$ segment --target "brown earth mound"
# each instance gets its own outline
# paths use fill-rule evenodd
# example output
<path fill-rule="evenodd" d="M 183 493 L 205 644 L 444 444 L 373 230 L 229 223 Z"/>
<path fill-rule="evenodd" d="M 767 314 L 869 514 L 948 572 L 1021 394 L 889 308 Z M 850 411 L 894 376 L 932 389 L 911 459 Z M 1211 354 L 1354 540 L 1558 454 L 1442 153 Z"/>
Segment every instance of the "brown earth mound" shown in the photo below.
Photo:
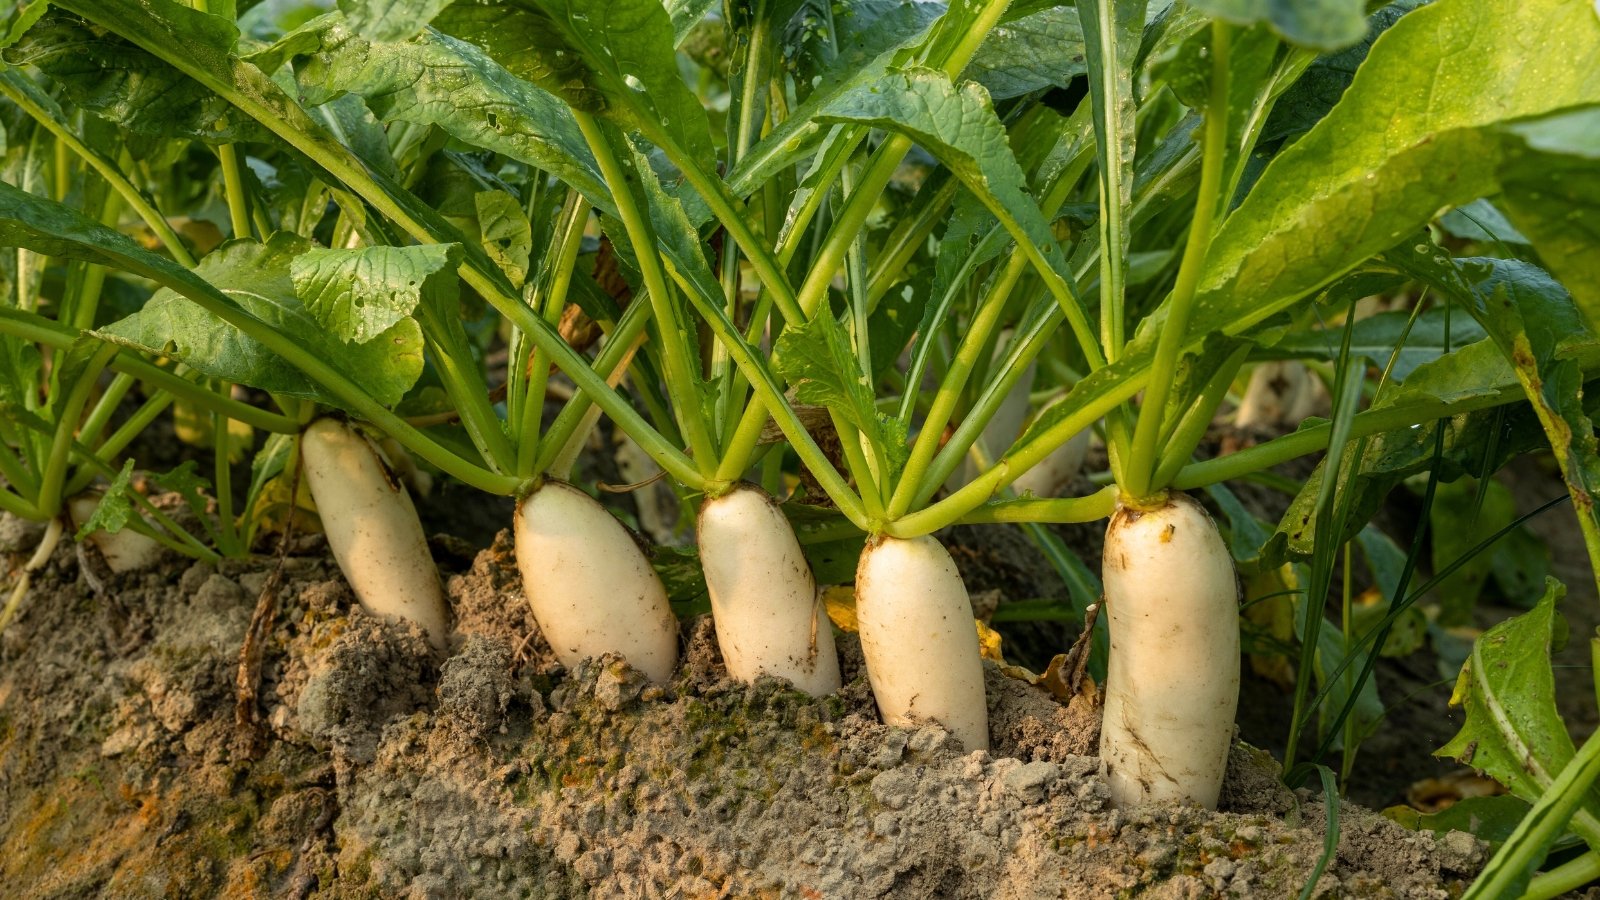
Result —
<path fill-rule="evenodd" d="M 114 579 L 86 578 L 76 548 L 65 547 L 39 576 L 22 615 L 0 639 L 0 895 L 48 897 L 650 897 L 955 898 L 1296 896 L 1323 851 L 1323 800 L 1279 788 L 1271 759 L 1241 744 L 1235 749 L 1221 813 L 1174 807 L 1110 810 L 1098 771 L 1095 711 L 1080 702 L 1068 710 L 1042 690 L 989 669 L 993 752 L 965 753 L 941 728 L 889 729 L 877 719 L 854 640 L 842 640 L 847 686 L 840 695 L 813 700 L 774 681 L 744 687 L 725 678 L 707 619 L 684 624 L 684 661 L 672 686 L 654 687 L 620 661 L 605 659 L 563 672 L 536 636 L 504 537 L 447 580 L 458 633 L 448 658 L 433 654 L 421 634 L 363 616 L 317 540 L 290 559 L 263 655 L 256 734 L 240 728 L 235 707 L 238 654 L 270 562 L 185 566 Z M 1485 859 L 1471 836 L 1414 834 L 1364 809 L 1344 805 L 1338 854 L 1316 886 L 1316 897 L 1450 897 Z"/>

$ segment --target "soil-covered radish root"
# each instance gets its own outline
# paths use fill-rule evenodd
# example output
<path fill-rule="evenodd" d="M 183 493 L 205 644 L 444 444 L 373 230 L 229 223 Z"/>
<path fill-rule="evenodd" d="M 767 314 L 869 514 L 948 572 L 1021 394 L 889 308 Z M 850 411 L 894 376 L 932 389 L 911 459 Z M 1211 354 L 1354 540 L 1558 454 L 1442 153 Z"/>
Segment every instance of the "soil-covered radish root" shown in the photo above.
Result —
<path fill-rule="evenodd" d="M 677 663 L 678 631 L 664 585 L 631 535 L 602 505 L 574 486 L 549 479 L 520 502 L 515 517 L 515 551 L 525 593 L 541 631 L 562 663 L 572 669 L 585 659 L 616 652 L 656 683 L 669 681 Z"/>
<path fill-rule="evenodd" d="M 1175 492 L 1162 504 L 1145 510 L 1125 505 L 1118 508 L 1107 529 L 1102 571 L 1110 646 L 1100 750 L 1116 806 L 1177 800 L 1215 809 L 1232 740 L 1239 688 L 1238 592 L 1232 561 L 1213 521 L 1196 500 Z"/>
<path fill-rule="evenodd" d="M 99 530 L 90 533 L 87 538 L 99 552 L 112 572 L 121 573 L 147 568 L 159 560 L 163 548 L 159 542 L 130 528 L 124 528 L 115 533 Z M 67 506 L 75 530 L 90 520 L 102 499 L 100 492 L 86 492 L 69 499 Z"/>
<path fill-rule="evenodd" d="M 1081 469 L 1089 448 L 1093 430 L 1085 429 L 1063 444 L 1012 482 L 1011 488 L 1019 495 L 1030 493 L 1039 498 L 1057 497 L 1077 475 Z"/>
<path fill-rule="evenodd" d="M 766 491 L 752 485 L 739 485 L 728 493 L 704 502 L 698 517 L 699 546 L 719 645 L 728 671 L 736 679 L 750 683 L 763 673 L 787 679 L 802 691 L 817 696 L 834 693 L 842 684 L 831 626 L 818 601 L 815 579 L 787 519 Z"/>
<path fill-rule="evenodd" d="M 912 539 L 874 538 L 863 551 L 857 570 L 856 607 L 860 639 L 872 690 L 882 716 L 888 724 L 907 726 L 934 720 L 951 732 L 968 752 L 988 748 L 988 721 L 981 656 L 971 604 L 964 584 L 950 555 L 935 538 L 925 536 Z"/>
<path fill-rule="evenodd" d="M 331 549 L 362 607 L 377 616 L 402 618 L 419 624 L 436 648 L 443 649 L 448 645 L 448 617 L 440 582 L 418 516 L 409 496 L 371 441 L 342 422 L 327 417 L 310 425 L 302 434 L 301 453 L 304 473 Z"/>

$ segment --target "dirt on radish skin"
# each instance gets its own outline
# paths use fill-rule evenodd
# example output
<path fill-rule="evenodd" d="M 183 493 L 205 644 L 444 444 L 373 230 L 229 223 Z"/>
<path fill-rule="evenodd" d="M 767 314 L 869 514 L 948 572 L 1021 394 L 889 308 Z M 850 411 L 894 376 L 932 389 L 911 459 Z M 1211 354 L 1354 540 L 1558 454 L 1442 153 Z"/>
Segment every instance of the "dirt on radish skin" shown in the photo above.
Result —
<path fill-rule="evenodd" d="M 1150 888 L 1155 896 L 1282 896 L 1295 892 L 1321 853 L 1321 805 L 1277 788 L 1270 762 L 1236 748 L 1220 814 L 1170 807 L 1109 811 L 1096 759 L 1076 754 L 1095 745 L 1093 711 L 1066 709 L 1038 689 L 987 670 L 993 752 L 961 755 L 940 728 L 890 729 L 877 722 L 855 640 L 840 641 L 846 690 L 816 701 L 768 680 L 742 687 L 724 676 L 707 619 L 685 624 L 683 662 L 673 683 L 657 687 L 614 659 L 563 672 L 529 630 L 508 543 L 498 543 L 446 584 L 461 629 L 447 657 L 436 657 L 419 634 L 362 615 L 327 558 L 293 557 L 265 658 L 262 713 L 270 735 L 260 756 L 246 758 L 233 742 L 233 663 L 265 568 L 183 566 L 109 580 L 104 598 L 92 595 L 69 548 L 55 555 L 20 620 L 0 640 L 0 885 L 41 896 L 580 896 L 1105 897 Z M 1368 811 L 1345 807 L 1340 856 L 1324 877 L 1321 896 L 1444 897 L 1484 859 L 1471 838 L 1411 834 Z"/>

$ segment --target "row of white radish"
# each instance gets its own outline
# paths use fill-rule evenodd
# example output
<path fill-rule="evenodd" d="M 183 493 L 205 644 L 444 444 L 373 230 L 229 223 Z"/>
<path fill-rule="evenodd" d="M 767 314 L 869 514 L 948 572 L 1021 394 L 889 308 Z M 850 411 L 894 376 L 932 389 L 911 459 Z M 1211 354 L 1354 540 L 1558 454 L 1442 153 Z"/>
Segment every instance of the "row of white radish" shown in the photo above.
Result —
<path fill-rule="evenodd" d="M 1192 498 L 1176 493 L 1152 508 L 1119 507 L 1107 530 L 1102 571 L 1111 644 L 1100 749 L 1115 804 L 1177 800 L 1215 807 L 1231 740 L 1238 686 L 1237 593 L 1231 560 L 1209 515 Z M 549 479 L 518 503 L 514 545 L 523 586 L 540 630 L 563 665 L 615 652 L 655 682 L 667 682 L 677 666 L 678 628 L 663 584 L 630 532 L 598 502 L 570 484 Z M 951 556 L 934 537 L 906 538 L 871 537 L 859 559 L 855 588 L 857 621 L 871 688 L 885 722 L 905 726 L 937 721 L 971 751 L 990 746 L 984 676 L 970 599 Z M 818 697 L 840 689 L 841 677 L 832 628 L 800 544 L 775 500 L 754 485 L 741 485 L 701 504 L 696 531 L 719 645 L 730 676 L 746 682 L 770 674 Z M 415 622 L 440 650 L 449 646 L 448 607 L 413 503 L 376 445 L 352 427 L 325 417 L 303 432 L 300 460 L 332 551 L 363 607 L 372 614 Z M 118 570 L 143 566 L 158 548 L 149 539 L 128 530 L 94 536 L 104 557 Z M 1060 453 L 1074 470 L 1081 463 L 1084 443 L 1075 440 Z M 1044 474 L 1058 486 L 1073 474 L 1052 470 Z"/>

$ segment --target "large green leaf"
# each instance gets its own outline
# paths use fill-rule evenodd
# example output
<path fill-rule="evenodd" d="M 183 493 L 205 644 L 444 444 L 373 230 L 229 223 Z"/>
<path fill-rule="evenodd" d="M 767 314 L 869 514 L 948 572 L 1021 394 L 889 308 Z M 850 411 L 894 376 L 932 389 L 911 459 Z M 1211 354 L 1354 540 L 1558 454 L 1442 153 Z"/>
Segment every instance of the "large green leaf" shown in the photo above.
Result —
<path fill-rule="evenodd" d="M 1435 427 L 1444 429 L 1442 454 L 1436 462 L 1434 428 L 1401 428 L 1371 436 L 1358 466 L 1344 467 L 1339 491 L 1350 493 L 1347 532 L 1331 538 L 1338 543 L 1348 539 L 1379 510 L 1390 491 L 1410 476 L 1433 469 L 1444 482 L 1496 470 L 1513 455 L 1535 449 L 1542 443 L 1536 418 L 1525 405 L 1507 411 L 1481 410 L 1441 419 Z M 1516 398 L 1517 379 L 1492 342 L 1485 339 L 1417 367 L 1405 384 L 1389 383 L 1372 405 L 1377 411 L 1442 401 L 1451 403 L 1498 396 Z M 1317 540 L 1316 502 L 1327 468 L 1319 463 L 1283 515 L 1278 530 L 1283 542 L 1274 547 L 1273 560 L 1283 551 L 1294 557 L 1310 557 Z"/>
<path fill-rule="evenodd" d="M 158 138 L 196 138 L 215 143 L 260 139 L 264 133 L 251 119 L 232 113 L 225 101 L 170 66 L 137 49 L 115 33 L 88 24 L 74 16 L 53 10 L 28 30 L 16 44 L 3 52 L 4 61 L 15 66 L 32 65 L 44 72 L 72 103 L 138 134 Z M 231 46 L 237 35 L 230 24 L 217 17 L 189 11 L 185 21 L 219 44 Z"/>
<path fill-rule="evenodd" d="M 1260 143 L 1272 144 L 1307 132 L 1331 110 L 1349 86 L 1360 66 L 1365 60 L 1374 41 L 1403 15 L 1424 4 L 1428 0 L 1396 0 L 1375 11 L 1368 19 L 1368 33 L 1361 41 L 1345 49 L 1318 57 L 1278 98 L 1261 128 Z"/>
<path fill-rule="evenodd" d="M 430 30 L 411 41 L 397 43 L 369 42 L 355 35 L 334 15 L 318 20 L 314 45 L 306 34 L 299 35 L 297 53 L 308 55 L 298 70 L 309 103 L 316 104 L 343 92 L 359 94 L 382 121 L 434 125 L 461 141 L 529 164 L 557 176 L 595 201 L 607 196 L 600 173 L 568 108 L 554 96 L 511 74 L 473 45 Z"/>
<path fill-rule="evenodd" d="M 315 354 L 384 404 L 394 406 L 422 374 L 424 342 L 416 320 L 405 317 L 364 344 L 348 345 L 322 327 L 297 297 L 291 274 L 292 262 L 314 249 L 305 238 L 281 232 L 264 244 L 252 241 L 233 241 L 203 259 L 195 272 L 240 307 Z M 142 310 L 99 331 L 100 337 L 157 354 L 164 354 L 211 376 L 269 391 L 344 405 L 245 332 L 205 311 L 169 288 L 152 297 Z"/>
<path fill-rule="evenodd" d="M 338 6 L 355 32 L 372 41 L 397 41 L 412 38 L 453 0 L 338 0 Z"/>
<path fill-rule="evenodd" d="M 1080 26 L 1079 17 L 1070 8 L 1060 7 L 1040 11 L 997 27 L 984 41 L 963 75 L 983 85 L 997 101 L 1051 87 L 1067 87 L 1072 79 L 1085 71 L 1084 29 Z M 1137 46 L 1137 28 L 1133 44 Z"/>
<path fill-rule="evenodd" d="M 360 344 L 371 341 L 411 315 L 425 293 L 438 294 L 443 302 L 453 303 L 458 292 L 455 245 L 432 245 L 397 247 L 378 246 L 353 249 L 306 248 L 291 260 L 290 271 L 294 293 L 314 319 L 342 342 Z"/>
<path fill-rule="evenodd" d="M 1410 251 L 1398 250 L 1387 256 L 1406 270 L 1456 298 L 1481 322 L 1535 409 L 1581 516 L 1594 516 L 1594 499 L 1600 495 L 1600 445 L 1583 399 L 1583 383 L 1593 371 L 1595 337 L 1587 328 L 1568 291 L 1538 267 L 1520 261 L 1492 259 L 1452 259 L 1423 244 Z"/>
<path fill-rule="evenodd" d="M 1550 653 L 1566 629 L 1556 610 L 1565 588 L 1553 579 L 1547 582 L 1546 594 L 1531 611 L 1496 625 L 1478 638 L 1458 680 L 1451 703 L 1465 708 L 1466 720 L 1460 732 L 1435 754 L 1457 760 L 1489 775 L 1526 801 L 1537 800 L 1574 755 L 1575 749 L 1557 709 Z M 1592 845 L 1600 845 L 1600 800 L 1592 790 L 1572 819 L 1570 827 Z"/>
<path fill-rule="evenodd" d="M 1591 327 L 1600 328 L 1600 109 L 1593 108 L 1510 125 L 1505 130 L 1509 146 L 1501 174 L 1505 206 L 1519 229 L 1531 239 L 1543 262 L 1566 283 Z"/>
<path fill-rule="evenodd" d="M 715 158 L 706 111 L 680 76 L 675 54 L 673 22 L 659 0 L 487 0 L 452 5 L 435 21 L 439 29 L 477 44 L 508 69 L 566 100 L 577 109 L 605 115 L 653 139 L 670 139 L 692 158 L 708 164 Z"/>
<path fill-rule="evenodd" d="M 1354 43 L 1365 34 L 1366 26 L 1363 0 L 1191 0 L 1195 6 L 1219 18 L 1236 24 L 1251 25 L 1261 22 L 1269 23 L 1274 30 L 1293 43 L 1321 50 L 1336 50 Z"/>
<path fill-rule="evenodd" d="M 1441 0 L 1404 16 L 1379 38 L 1339 104 L 1310 132 L 1276 157 L 1255 187 L 1218 232 L 1207 258 L 1191 334 L 1220 329 L 1237 331 L 1258 323 L 1412 233 L 1439 211 L 1497 191 L 1503 141 L 1494 130 L 1500 123 L 1579 104 L 1600 102 L 1600 66 L 1573 65 L 1573 61 L 1600 57 L 1600 19 L 1586 0 Z M 1140 340 L 1153 342 L 1159 324 L 1152 321 Z"/>

